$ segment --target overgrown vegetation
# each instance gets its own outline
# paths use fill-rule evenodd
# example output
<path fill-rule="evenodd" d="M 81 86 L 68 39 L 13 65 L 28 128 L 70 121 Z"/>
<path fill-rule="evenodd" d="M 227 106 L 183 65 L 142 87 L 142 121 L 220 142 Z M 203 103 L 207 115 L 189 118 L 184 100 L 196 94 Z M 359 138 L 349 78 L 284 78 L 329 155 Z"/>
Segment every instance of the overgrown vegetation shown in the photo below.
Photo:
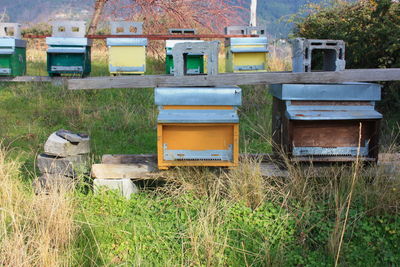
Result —
<path fill-rule="evenodd" d="M 322 5 L 311 5 L 306 17 L 300 17 L 296 24 L 297 27 L 295 35 L 306 38 L 325 39 L 344 40 L 346 43 L 346 68 L 352 69 L 363 68 L 396 68 L 400 67 L 400 5 L 399 1 L 383 0 L 378 1 L 372 0 L 365 0 L 361 1 L 351 2 L 338 1 L 331 5 L 326 6 Z M 384 113 L 388 114 L 395 110 L 400 110 L 400 84 L 397 82 L 385 82 L 383 93 L 383 101 L 379 104 Z M 392 122 L 400 121 L 400 116 L 398 112 L 393 118 Z"/>
<path fill-rule="evenodd" d="M 65 88 L 46 84 L 2 84 L 0 86 L 0 136 L 2 144 L 0 151 L 0 265 L 11 266 L 197 266 L 334 266 L 337 257 L 339 266 L 396 266 L 400 261 L 400 175 L 388 178 L 380 167 L 364 168 L 360 165 L 336 165 L 322 169 L 285 162 L 290 178 L 262 177 L 259 159 L 245 159 L 238 168 L 231 170 L 200 168 L 180 168 L 166 172 L 164 181 L 148 181 L 142 184 L 140 194 L 132 196 L 131 200 L 124 199 L 115 192 L 102 192 L 96 195 L 91 192 L 87 177 L 81 177 L 77 190 L 67 193 L 60 187 L 47 194 L 34 195 L 30 184 L 36 177 L 35 156 L 42 151 L 44 142 L 50 133 L 61 128 L 90 133 L 92 140 L 92 161 L 98 162 L 102 154 L 156 153 L 156 109 L 153 104 L 153 89 L 128 89 L 89 91 L 69 91 Z M 243 87 L 244 96 L 243 105 L 240 109 L 241 123 L 241 152 L 270 152 L 271 100 L 264 87 Z M 270 68 L 277 71 L 290 69 L 290 55 L 284 48 L 271 48 Z M 29 51 L 29 75 L 45 75 L 44 51 Z M 102 50 L 95 50 L 92 76 L 107 75 L 107 61 Z M 400 152 L 395 140 L 400 127 L 392 124 L 393 136 L 385 135 L 386 145 L 383 149 Z M 162 72 L 162 62 L 148 58 L 149 73 Z"/>

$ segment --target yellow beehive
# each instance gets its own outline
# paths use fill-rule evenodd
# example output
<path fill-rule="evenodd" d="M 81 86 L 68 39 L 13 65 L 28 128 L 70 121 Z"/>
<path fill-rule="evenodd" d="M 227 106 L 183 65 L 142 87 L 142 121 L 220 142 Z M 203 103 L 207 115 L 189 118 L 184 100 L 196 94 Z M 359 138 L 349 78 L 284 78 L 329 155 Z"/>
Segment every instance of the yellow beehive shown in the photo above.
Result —
<path fill-rule="evenodd" d="M 147 38 L 107 38 L 107 45 L 109 49 L 109 71 L 112 75 L 123 74 L 144 74 L 146 70 L 146 54 Z M 119 35 L 129 35 L 142 34 L 142 23 L 132 22 L 111 22 L 112 34 Z"/>
<path fill-rule="evenodd" d="M 239 120 L 237 112 L 237 106 L 241 105 L 241 89 L 237 87 L 205 88 L 186 88 L 156 88 L 155 93 L 155 101 L 159 108 L 158 124 L 157 129 L 158 151 L 158 165 L 159 169 L 166 169 L 173 166 L 205 166 L 234 167 L 238 165 L 239 155 Z"/>
<path fill-rule="evenodd" d="M 227 42 L 226 51 L 226 72 L 258 71 L 266 70 L 267 66 L 267 56 L 268 50 L 267 45 L 268 45 L 266 37 L 254 37 L 250 38 L 232 38 Z"/>

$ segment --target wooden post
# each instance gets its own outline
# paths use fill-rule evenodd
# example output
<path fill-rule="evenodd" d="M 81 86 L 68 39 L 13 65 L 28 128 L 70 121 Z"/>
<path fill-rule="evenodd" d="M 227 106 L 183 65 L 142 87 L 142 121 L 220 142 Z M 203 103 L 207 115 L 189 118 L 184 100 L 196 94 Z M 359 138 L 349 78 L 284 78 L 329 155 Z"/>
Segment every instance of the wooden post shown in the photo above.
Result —
<path fill-rule="evenodd" d="M 251 0 L 251 6 L 250 10 L 251 8 L 250 21 L 250 26 L 254 26 L 253 27 L 257 26 L 257 0 Z"/>

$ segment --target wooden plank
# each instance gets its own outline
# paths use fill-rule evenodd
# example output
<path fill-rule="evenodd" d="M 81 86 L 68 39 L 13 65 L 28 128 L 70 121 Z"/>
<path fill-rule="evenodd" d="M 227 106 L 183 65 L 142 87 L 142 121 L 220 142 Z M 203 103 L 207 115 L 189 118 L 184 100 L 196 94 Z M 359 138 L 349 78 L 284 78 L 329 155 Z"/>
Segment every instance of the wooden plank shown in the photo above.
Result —
<path fill-rule="evenodd" d="M 150 40 L 157 40 L 180 39 L 217 39 L 234 38 L 239 37 L 237 38 L 248 37 L 258 37 L 258 35 L 236 35 L 214 34 L 178 34 L 144 34 L 142 35 L 135 35 L 134 38 L 146 38 Z M 96 39 L 117 38 L 132 38 L 132 35 L 87 35 L 86 37 L 89 39 Z M 23 38 L 28 39 L 39 39 L 44 38 L 51 37 L 51 35 L 24 35 Z"/>
<path fill-rule="evenodd" d="M 45 83 L 50 82 L 54 84 L 59 86 L 68 84 L 65 82 L 70 78 L 64 77 L 59 77 L 39 76 L 18 76 L 16 77 L 0 77 L 0 83 L 3 82 L 47 82 Z"/>
<path fill-rule="evenodd" d="M 190 86 L 222 86 L 243 85 L 287 83 L 329 83 L 352 82 L 364 82 L 391 81 L 400 80 L 400 68 L 395 68 L 391 69 L 365 69 L 349 70 L 337 72 L 319 72 L 303 73 L 281 72 L 265 72 L 243 73 L 227 73 L 215 75 L 197 75 L 178 77 L 170 75 L 156 75 L 134 76 L 104 77 L 97 77 L 81 79 L 72 79 L 68 80 L 68 88 L 72 90 L 85 89 L 131 88 L 177 87 Z"/>
<path fill-rule="evenodd" d="M 123 179 L 127 178 L 132 179 L 141 179 L 152 176 L 151 173 L 155 170 L 155 166 L 152 164 L 92 164 L 92 170 L 91 175 L 93 178 L 104 179 Z"/>

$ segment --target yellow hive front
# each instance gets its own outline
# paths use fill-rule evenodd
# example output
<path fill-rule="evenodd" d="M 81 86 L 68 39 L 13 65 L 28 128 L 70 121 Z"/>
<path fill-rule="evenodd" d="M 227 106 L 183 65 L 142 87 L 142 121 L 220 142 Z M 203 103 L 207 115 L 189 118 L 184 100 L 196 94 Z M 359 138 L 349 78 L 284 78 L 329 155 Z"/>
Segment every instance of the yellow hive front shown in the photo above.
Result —
<path fill-rule="evenodd" d="M 265 71 L 267 68 L 267 56 L 268 52 L 267 47 L 267 39 L 263 37 L 264 38 L 231 38 L 226 48 L 227 50 L 227 55 L 226 72 L 235 72 L 258 71 Z"/>
<path fill-rule="evenodd" d="M 156 88 L 156 103 L 158 102 L 160 113 L 158 119 L 157 134 L 158 156 L 158 165 L 159 169 L 166 169 L 173 166 L 201 166 L 234 167 L 238 165 L 239 153 L 239 124 L 235 105 L 239 104 L 241 100 L 241 92 L 240 88 L 234 87 L 230 89 L 237 92 L 231 99 L 231 105 L 204 105 L 208 102 L 212 101 L 212 95 L 202 99 L 201 91 L 208 91 L 203 94 L 213 94 L 212 90 L 201 88 L 189 88 L 189 90 L 181 89 L 180 95 L 174 95 L 176 101 L 162 100 L 163 94 L 159 89 L 169 90 L 165 88 Z M 180 103 L 184 104 L 188 101 L 193 105 L 171 105 Z M 177 91 L 172 90 L 171 96 Z M 195 105 L 196 100 L 201 105 Z M 223 98 L 220 94 L 220 98 L 222 103 Z M 194 93 L 193 97 L 189 96 Z M 229 99 L 225 102 L 229 103 Z"/>
<path fill-rule="evenodd" d="M 146 48 L 143 46 L 113 46 L 109 48 L 109 65 L 116 67 L 120 67 L 115 69 L 110 69 L 110 74 L 144 74 L 146 69 L 139 69 L 144 66 L 145 66 L 146 62 Z M 128 70 L 132 67 L 137 69 L 135 70 Z"/>

